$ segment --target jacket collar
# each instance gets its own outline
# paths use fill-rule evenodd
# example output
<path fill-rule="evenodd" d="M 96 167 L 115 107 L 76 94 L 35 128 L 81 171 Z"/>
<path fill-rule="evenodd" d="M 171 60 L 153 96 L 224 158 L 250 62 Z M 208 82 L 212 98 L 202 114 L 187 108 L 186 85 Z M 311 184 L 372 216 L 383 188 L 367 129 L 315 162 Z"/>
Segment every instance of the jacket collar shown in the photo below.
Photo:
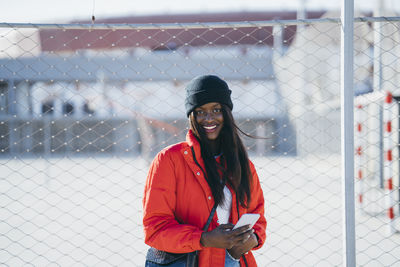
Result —
<path fill-rule="evenodd" d="M 186 139 L 187 143 L 191 146 L 193 146 L 198 145 L 199 147 L 199 143 L 192 130 L 190 128 L 188 132 L 187 131 Z"/>
<path fill-rule="evenodd" d="M 204 165 L 203 162 L 203 160 L 201 156 L 201 151 L 200 144 L 198 140 L 195 136 L 192 130 L 190 128 L 186 136 L 186 141 L 190 147 L 192 147 L 194 150 L 196 158 L 202 166 Z"/>

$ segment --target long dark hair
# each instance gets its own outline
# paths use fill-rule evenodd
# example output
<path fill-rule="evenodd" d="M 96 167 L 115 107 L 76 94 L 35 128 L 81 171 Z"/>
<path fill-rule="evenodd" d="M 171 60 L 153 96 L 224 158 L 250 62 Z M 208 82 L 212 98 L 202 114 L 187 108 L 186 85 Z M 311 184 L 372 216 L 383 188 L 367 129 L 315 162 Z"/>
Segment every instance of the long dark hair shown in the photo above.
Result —
<path fill-rule="evenodd" d="M 235 191 L 241 206 L 246 207 L 251 200 L 250 190 L 251 184 L 251 174 L 247 152 L 239 135 L 239 131 L 247 136 L 252 137 L 249 135 L 244 133 L 235 123 L 231 110 L 226 105 L 221 104 L 224 122 L 219 138 L 220 146 L 222 154 L 221 164 L 227 168 L 221 168 L 216 162 L 214 157 L 209 148 L 210 148 L 209 141 L 203 128 L 197 123 L 194 112 L 189 115 L 190 126 L 200 144 L 202 157 L 205 165 L 206 179 L 210 187 L 216 204 L 221 204 L 224 200 L 224 192 L 223 194 L 224 183 L 221 183 L 221 179 L 218 170 L 223 171 L 225 182 L 232 186 Z"/>

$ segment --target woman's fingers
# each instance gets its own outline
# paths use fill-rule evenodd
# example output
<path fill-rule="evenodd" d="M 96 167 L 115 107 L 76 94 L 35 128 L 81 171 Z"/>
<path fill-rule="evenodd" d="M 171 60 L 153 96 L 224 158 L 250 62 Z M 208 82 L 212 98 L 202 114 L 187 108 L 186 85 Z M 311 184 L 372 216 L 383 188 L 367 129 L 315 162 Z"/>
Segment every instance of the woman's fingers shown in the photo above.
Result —
<path fill-rule="evenodd" d="M 222 224 L 213 230 L 209 232 L 204 232 L 201 237 L 200 241 L 203 246 L 210 247 L 227 248 L 229 249 L 238 244 L 246 242 L 249 238 L 253 231 L 248 225 L 240 227 L 234 230 L 230 230 L 233 228 L 233 224 Z"/>
<path fill-rule="evenodd" d="M 251 230 L 250 225 L 246 225 L 239 227 L 231 231 L 236 232 L 243 233 L 247 231 Z"/>
<path fill-rule="evenodd" d="M 234 246 L 230 249 L 229 248 L 229 253 L 235 258 L 240 258 L 241 255 L 249 251 L 253 248 L 258 245 L 258 243 L 256 235 L 253 233 L 251 233 L 249 238 L 245 241 L 243 243 L 239 243 Z"/>
<path fill-rule="evenodd" d="M 235 226 L 232 224 L 222 224 L 217 227 L 225 230 L 230 230 Z"/>
<path fill-rule="evenodd" d="M 254 231 L 253 229 L 249 228 L 244 228 L 246 229 L 242 229 L 236 233 L 234 242 L 237 243 L 245 243 L 251 236 L 251 235 Z M 235 229 L 234 231 L 237 230 L 239 229 Z"/>

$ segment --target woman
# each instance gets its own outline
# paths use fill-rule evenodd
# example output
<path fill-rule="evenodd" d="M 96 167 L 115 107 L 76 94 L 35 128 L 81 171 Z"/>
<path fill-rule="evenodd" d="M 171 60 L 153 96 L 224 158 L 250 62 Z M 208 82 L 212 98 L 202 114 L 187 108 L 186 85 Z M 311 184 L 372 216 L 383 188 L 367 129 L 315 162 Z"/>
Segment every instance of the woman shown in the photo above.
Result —
<path fill-rule="evenodd" d="M 163 149 L 155 158 L 150 168 L 146 182 L 143 202 L 144 208 L 144 216 L 143 221 L 146 244 L 160 251 L 175 253 L 186 253 L 198 250 L 199 266 L 247 266 L 257 266 L 251 250 L 260 248 L 265 240 L 266 220 L 264 216 L 264 201 L 262 189 L 254 166 L 249 160 L 231 113 L 233 106 L 231 99 L 231 91 L 226 82 L 216 76 L 208 75 L 194 78 L 186 88 L 185 106 L 190 125 L 185 142 L 179 143 Z M 231 230 L 241 215 L 247 213 L 257 213 L 261 216 L 252 229 L 246 226 Z M 217 207 L 207 231 L 202 231 L 214 206 Z M 178 261 L 173 266 L 185 266 Z M 146 266 L 152 266 L 150 262 L 146 260 Z"/>

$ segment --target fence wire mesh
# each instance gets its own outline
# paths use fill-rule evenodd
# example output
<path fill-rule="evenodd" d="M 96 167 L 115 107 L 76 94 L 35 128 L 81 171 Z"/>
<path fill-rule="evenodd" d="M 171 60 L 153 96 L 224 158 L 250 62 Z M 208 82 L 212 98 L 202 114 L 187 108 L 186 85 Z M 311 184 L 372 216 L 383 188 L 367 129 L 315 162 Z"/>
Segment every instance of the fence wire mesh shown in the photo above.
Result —
<path fill-rule="evenodd" d="M 227 80 L 233 92 L 234 114 L 240 128 L 253 135 L 264 136 L 269 139 L 243 139 L 259 175 L 266 199 L 267 242 L 255 255 L 259 266 L 339 266 L 343 264 L 340 134 L 340 25 L 337 15 L 328 14 L 317 20 L 222 23 L 218 24 L 102 25 L 36 25 L 0 24 L 0 264 L 7 266 L 143 266 L 147 248 L 143 241 L 142 222 L 142 196 L 147 170 L 152 157 L 165 146 L 183 140 L 188 127 L 184 112 L 184 85 L 199 74 L 215 73 Z M 396 233 L 387 234 L 386 204 L 382 200 L 387 193 L 380 184 L 383 134 L 381 114 L 377 108 L 362 117 L 375 121 L 365 127 L 371 136 L 356 134 L 356 145 L 361 142 L 370 148 L 361 164 L 365 173 L 362 179 L 357 179 L 357 194 L 365 192 L 364 203 L 356 203 L 356 228 L 357 264 L 364 266 L 399 266 L 400 238 Z M 354 86 L 356 95 L 375 95 L 380 90 L 396 91 L 399 78 L 399 19 L 376 18 L 372 20 L 360 19 L 355 23 L 354 50 L 355 77 Z M 376 106 L 381 99 L 366 97 L 374 101 L 358 100 Z M 397 196 L 394 224 L 399 229 Z M 398 191 L 398 179 L 394 179 L 394 188 Z M 376 197 L 367 198 L 372 190 Z M 398 168 L 394 167 L 394 175 L 398 175 Z"/>

